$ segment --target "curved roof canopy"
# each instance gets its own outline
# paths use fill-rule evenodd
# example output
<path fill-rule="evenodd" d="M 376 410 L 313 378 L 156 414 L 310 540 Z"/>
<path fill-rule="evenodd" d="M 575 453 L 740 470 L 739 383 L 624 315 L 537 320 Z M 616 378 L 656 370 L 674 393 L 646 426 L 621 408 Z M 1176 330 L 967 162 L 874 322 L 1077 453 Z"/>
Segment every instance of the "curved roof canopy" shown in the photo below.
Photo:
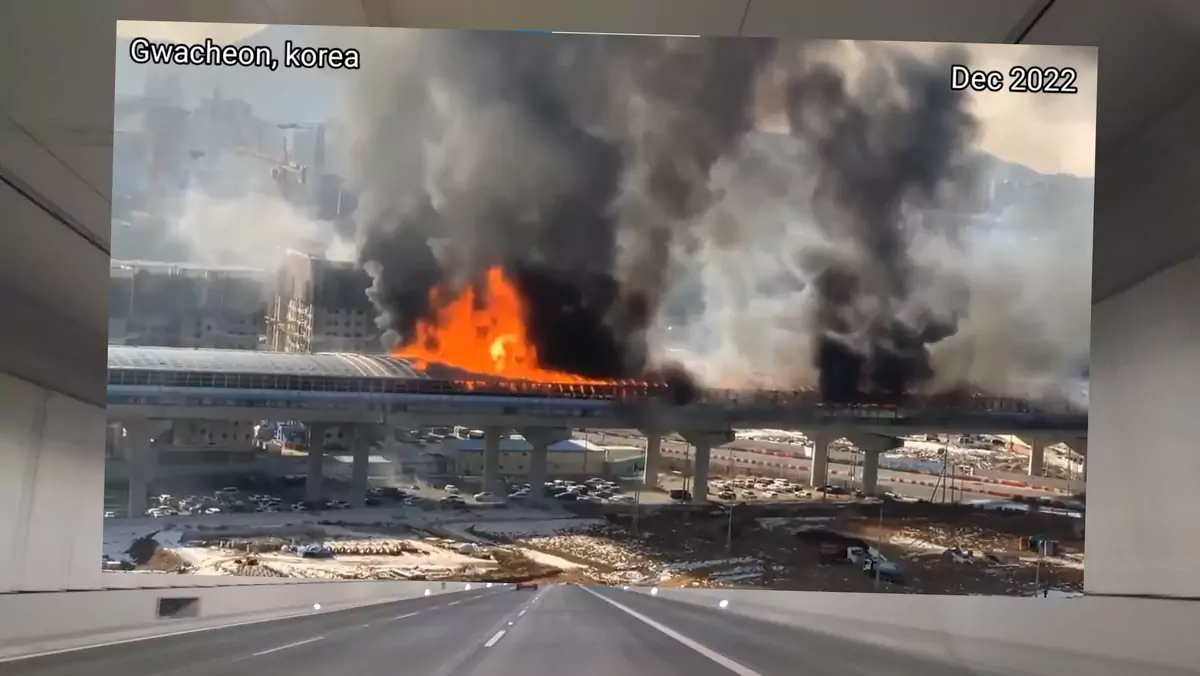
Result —
<path fill-rule="evenodd" d="M 108 370 L 151 370 L 185 372 L 297 375 L 334 377 L 426 378 L 426 375 L 414 369 L 407 361 L 387 356 L 371 356 L 341 353 L 304 354 L 237 350 L 154 347 L 111 345 L 108 349 Z"/>

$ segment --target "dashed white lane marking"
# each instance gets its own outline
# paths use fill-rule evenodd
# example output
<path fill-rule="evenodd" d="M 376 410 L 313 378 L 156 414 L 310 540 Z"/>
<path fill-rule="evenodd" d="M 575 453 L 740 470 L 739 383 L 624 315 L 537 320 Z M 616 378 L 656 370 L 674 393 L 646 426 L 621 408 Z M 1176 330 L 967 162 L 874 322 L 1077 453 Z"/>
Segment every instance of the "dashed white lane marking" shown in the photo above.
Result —
<path fill-rule="evenodd" d="M 400 620 L 409 618 L 415 616 L 419 614 L 419 612 L 413 612 L 394 617 L 393 620 Z"/>
<path fill-rule="evenodd" d="M 642 614 L 623 604 L 608 598 L 586 587 L 580 587 L 590 594 L 611 605 L 632 617 L 653 628 L 672 639 L 731 671 L 739 676 L 761 676 L 759 673 L 709 648 Z"/>
<path fill-rule="evenodd" d="M 500 630 L 494 635 L 484 644 L 483 648 L 488 648 L 492 647 L 498 643 L 503 637 L 506 633 L 506 630 Z"/>
<path fill-rule="evenodd" d="M 518 617 L 524 616 L 528 610 L 528 608 L 524 609 L 523 609 L 518 613 Z"/>
<path fill-rule="evenodd" d="M 460 601 L 452 601 L 454 602 L 449 602 L 447 605 L 447 607 L 456 605 L 460 603 Z"/>
<path fill-rule="evenodd" d="M 323 636 L 316 637 L 304 640 L 253 653 L 253 656 L 261 656 L 293 648 L 323 640 Z"/>
<path fill-rule="evenodd" d="M 372 625 L 369 623 L 365 623 L 359 626 L 362 628 L 368 628 Z"/>

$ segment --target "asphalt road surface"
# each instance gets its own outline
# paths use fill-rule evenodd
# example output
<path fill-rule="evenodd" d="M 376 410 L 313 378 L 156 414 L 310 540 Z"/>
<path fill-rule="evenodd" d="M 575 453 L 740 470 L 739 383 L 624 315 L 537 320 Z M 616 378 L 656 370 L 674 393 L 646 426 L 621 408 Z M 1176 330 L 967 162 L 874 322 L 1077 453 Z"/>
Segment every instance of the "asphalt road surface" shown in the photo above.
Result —
<path fill-rule="evenodd" d="M 705 608 L 616 589 L 550 586 L 534 592 L 504 586 L 269 622 L 183 634 L 0 663 L 0 672 L 8 676 L 205 676 L 240 672 L 265 676 L 330 676 L 342 674 L 402 674 L 414 676 L 497 676 L 530 675 L 614 676 L 622 674 L 654 674 L 658 676 L 803 676 L 807 674 L 851 673 L 896 676 L 964 676 L 982 672 L 869 645 L 734 615 L 716 608 Z"/>

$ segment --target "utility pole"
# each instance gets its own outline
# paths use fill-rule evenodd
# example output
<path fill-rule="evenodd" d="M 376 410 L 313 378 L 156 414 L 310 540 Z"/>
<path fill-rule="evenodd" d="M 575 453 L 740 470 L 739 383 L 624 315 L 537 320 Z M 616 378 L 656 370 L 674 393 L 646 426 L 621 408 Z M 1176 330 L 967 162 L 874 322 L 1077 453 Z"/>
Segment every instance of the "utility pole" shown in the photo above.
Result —
<path fill-rule="evenodd" d="M 638 532 L 640 509 L 640 497 L 641 491 L 644 485 L 644 482 L 638 482 L 635 489 L 633 507 L 632 525 L 631 528 L 634 535 L 637 536 Z"/>
<path fill-rule="evenodd" d="M 881 562 L 883 554 L 882 547 L 884 539 L 883 525 L 884 519 L 884 502 L 880 500 L 879 508 L 877 554 L 874 564 L 874 589 L 877 591 L 880 585 L 881 573 Z"/>
<path fill-rule="evenodd" d="M 1043 561 L 1044 556 L 1047 548 L 1047 540 L 1038 540 L 1038 553 L 1037 562 L 1035 570 L 1035 584 L 1034 597 L 1037 598 L 1041 593 L 1041 584 L 1040 579 Z"/>
<path fill-rule="evenodd" d="M 852 455 L 852 466 L 848 489 L 852 493 L 855 491 L 858 479 L 859 460 L 861 451 L 857 446 L 853 446 Z"/>
<path fill-rule="evenodd" d="M 727 554 L 732 554 L 732 539 L 733 517 L 736 505 L 731 504 L 728 509 L 727 534 L 727 542 L 726 544 Z"/>
<path fill-rule="evenodd" d="M 691 444 L 685 444 L 685 459 L 683 483 L 683 490 L 686 492 L 690 492 L 691 484 L 691 480 L 693 468 L 692 463 L 692 448 Z"/>

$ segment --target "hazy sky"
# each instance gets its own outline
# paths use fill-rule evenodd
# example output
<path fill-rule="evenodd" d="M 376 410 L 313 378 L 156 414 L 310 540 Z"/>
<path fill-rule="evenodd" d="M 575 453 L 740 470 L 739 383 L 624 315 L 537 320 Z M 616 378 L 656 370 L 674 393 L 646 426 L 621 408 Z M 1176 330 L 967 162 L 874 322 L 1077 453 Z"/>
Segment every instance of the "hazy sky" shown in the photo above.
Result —
<path fill-rule="evenodd" d="M 1078 94 L 1068 95 L 1008 93 L 973 94 L 973 110 L 982 123 L 980 149 L 1008 161 L 1019 163 L 1043 173 L 1066 173 L 1089 177 L 1094 175 L 1096 120 L 1097 52 L 1092 48 L 1016 45 L 968 45 L 975 68 L 1000 70 L 1006 74 L 1015 65 L 1044 65 L 1076 68 Z M 219 24 L 121 21 L 116 32 L 123 37 L 143 37 L 183 42 L 197 42 L 209 37 L 219 42 L 231 42 L 254 34 L 267 27 L 259 24 Z M 343 44 L 353 44 L 355 34 L 367 29 L 356 27 L 321 27 L 326 37 L 332 31 L 346 35 Z M 892 43 L 915 53 L 929 53 L 942 45 L 929 43 Z M 852 42 L 840 45 L 850 62 L 854 60 Z"/>

